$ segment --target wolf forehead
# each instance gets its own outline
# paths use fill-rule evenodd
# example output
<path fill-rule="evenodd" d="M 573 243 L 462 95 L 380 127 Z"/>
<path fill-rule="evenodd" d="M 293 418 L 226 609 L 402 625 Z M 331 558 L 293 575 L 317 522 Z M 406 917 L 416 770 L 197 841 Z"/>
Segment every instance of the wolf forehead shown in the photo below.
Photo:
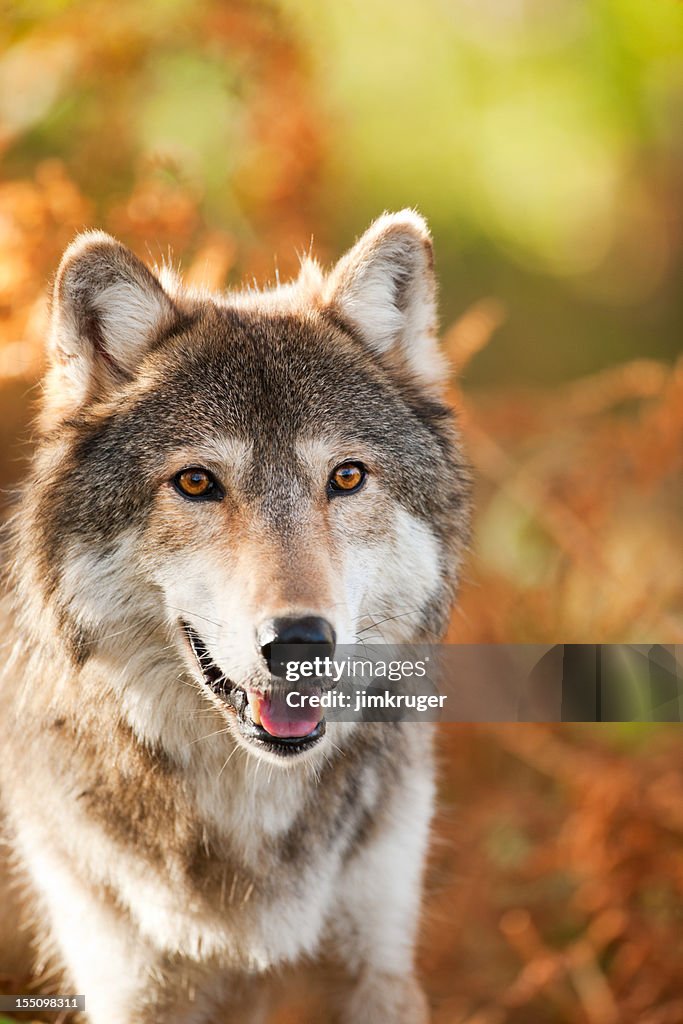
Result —
<path fill-rule="evenodd" d="M 451 417 L 448 408 L 384 371 L 364 351 L 348 333 L 317 313 L 263 313 L 226 308 L 208 303 L 181 332 L 166 340 L 150 355 L 124 399 L 112 412 L 113 419 L 130 414 L 131 426 L 159 427 L 158 439 L 165 444 L 181 438 L 189 443 L 210 433 L 233 436 L 266 451 L 289 445 L 302 436 L 327 436 L 365 441 L 387 451 L 430 447 L 440 422 Z"/>

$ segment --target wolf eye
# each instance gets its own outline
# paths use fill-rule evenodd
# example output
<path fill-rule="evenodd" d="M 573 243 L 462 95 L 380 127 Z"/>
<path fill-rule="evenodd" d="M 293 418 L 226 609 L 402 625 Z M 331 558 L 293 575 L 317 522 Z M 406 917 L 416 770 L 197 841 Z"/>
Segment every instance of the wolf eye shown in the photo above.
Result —
<path fill-rule="evenodd" d="M 223 491 L 213 475 L 207 470 L 201 467 L 191 467 L 181 471 L 174 476 L 172 481 L 175 488 L 183 497 L 193 500 L 221 500 L 224 496 Z"/>
<path fill-rule="evenodd" d="M 354 461 L 347 461 L 336 467 L 331 474 L 328 483 L 328 494 L 333 495 L 344 493 L 346 494 L 358 491 L 363 484 L 367 476 L 367 471 L 365 467 L 362 463 Z"/>

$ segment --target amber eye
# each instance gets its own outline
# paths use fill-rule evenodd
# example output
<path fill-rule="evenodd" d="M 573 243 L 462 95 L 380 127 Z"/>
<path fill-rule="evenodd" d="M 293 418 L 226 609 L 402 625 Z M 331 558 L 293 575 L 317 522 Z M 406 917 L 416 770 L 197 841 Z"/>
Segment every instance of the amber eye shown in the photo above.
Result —
<path fill-rule="evenodd" d="M 224 495 L 220 486 L 213 475 L 207 470 L 201 467 L 189 467 L 176 474 L 172 481 L 175 488 L 183 497 L 193 500 L 221 500 Z"/>
<path fill-rule="evenodd" d="M 335 468 L 330 476 L 328 484 L 328 489 L 329 493 L 334 495 L 343 493 L 347 494 L 356 491 L 361 487 L 365 480 L 368 472 L 362 463 L 354 461 L 348 461 L 341 464 Z"/>

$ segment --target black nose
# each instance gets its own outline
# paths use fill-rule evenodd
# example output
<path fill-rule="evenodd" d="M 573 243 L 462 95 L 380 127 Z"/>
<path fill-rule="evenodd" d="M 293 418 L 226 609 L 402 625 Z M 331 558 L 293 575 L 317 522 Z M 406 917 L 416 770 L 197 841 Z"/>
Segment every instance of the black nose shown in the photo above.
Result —
<path fill-rule="evenodd" d="M 283 617 L 270 620 L 263 625 L 259 632 L 259 640 L 262 655 L 273 675 L 284 677 L 286 664 L 291 662 L 312 661 L 317 657 L 331 657 L 334 652 L 336 639 L 334 630 L 329 622 L 323 618 L 314 616 L 298 617 Z"/>

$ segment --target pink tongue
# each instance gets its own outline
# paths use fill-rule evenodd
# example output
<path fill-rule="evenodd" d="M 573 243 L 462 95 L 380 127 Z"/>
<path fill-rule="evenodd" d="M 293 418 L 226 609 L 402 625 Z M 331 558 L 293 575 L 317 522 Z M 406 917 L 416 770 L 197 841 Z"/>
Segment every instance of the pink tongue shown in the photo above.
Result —
<path fill-rule="evenodd" d="M 270 695 L 261 698 L 260 707 L 261 724 L 266 731 L 273 736 L 283 738 L 295 738 L 304 737 L 314 730 L 323 716 L 323 709 L 313 707 L 295 708 L 288 705 L 284 697 Z"/>

